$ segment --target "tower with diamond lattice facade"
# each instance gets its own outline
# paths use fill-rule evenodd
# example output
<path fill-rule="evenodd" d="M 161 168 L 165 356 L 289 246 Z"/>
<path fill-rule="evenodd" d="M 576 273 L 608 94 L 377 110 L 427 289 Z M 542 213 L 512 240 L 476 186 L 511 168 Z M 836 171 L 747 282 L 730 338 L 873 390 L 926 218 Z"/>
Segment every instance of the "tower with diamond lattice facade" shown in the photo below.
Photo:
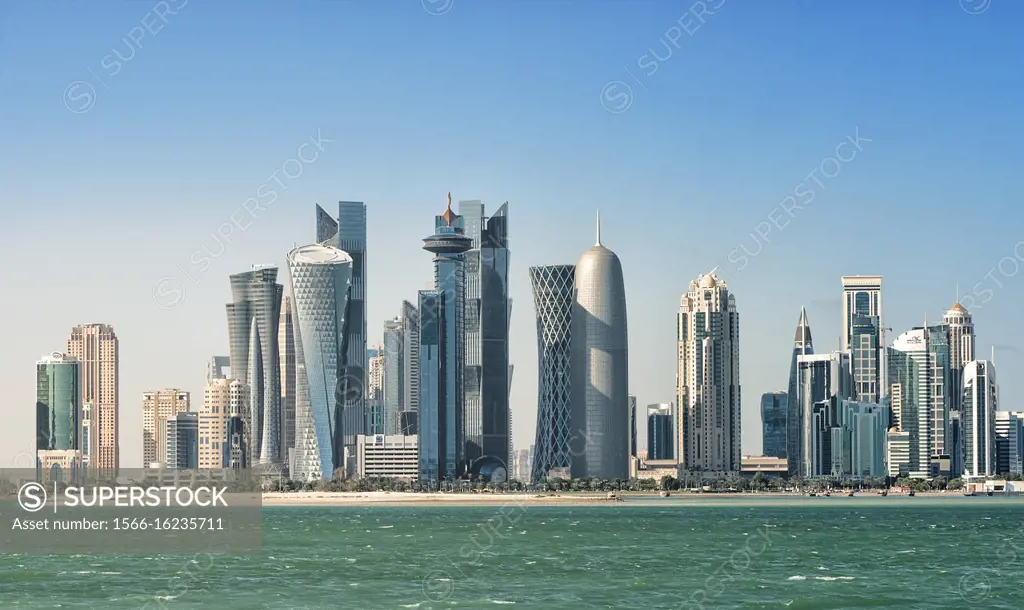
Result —
<path fill-rule="evenodd" d="M 535 447 L 531 472 L 532 480 L 537 483 L 550 476 L 568 477 L 571 465 L 570 434 L 571 381 L 570 376 L 571 348 L 571 319 L 575 286 L 575 265 L 548 265 L 529 268 L 536 313 L 538 356 L 538 410 Z"/>

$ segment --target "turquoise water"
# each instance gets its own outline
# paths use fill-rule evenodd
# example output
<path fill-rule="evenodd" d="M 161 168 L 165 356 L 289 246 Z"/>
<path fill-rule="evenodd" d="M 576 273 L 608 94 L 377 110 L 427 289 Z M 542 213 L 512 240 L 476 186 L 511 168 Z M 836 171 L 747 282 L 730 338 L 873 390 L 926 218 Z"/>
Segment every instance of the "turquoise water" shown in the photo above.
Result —
<path fill-rule="evenodd" d="M 921 499 L 819 498 L 788 506 L 781 502 L 684 502 L 673 498 L 658 502 L 566 507 L 413 507 L 265 508 L 263 554 L 247 556 L 60 556 L 0 555 L 0 608 L 418 608 L 422 610 L 456 608 L 743 608 L 836 609 L 843 608 L 1024 609 L 1024 502 L 994 498 Z"/>

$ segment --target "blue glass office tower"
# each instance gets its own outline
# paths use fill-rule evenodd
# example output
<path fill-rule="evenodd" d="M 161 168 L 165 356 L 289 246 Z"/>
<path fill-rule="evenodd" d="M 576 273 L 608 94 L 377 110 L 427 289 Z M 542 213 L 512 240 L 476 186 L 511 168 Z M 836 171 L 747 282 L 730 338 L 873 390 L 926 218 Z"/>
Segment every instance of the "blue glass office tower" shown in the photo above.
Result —
<path fill-rule="evenodd" d="M 464 253 L 472 247 L 474 241 L 465 235 L 463 219 L 452 212 L 450 193 L 445 214 L 435 217 L 435 233 L 424 239 L 424 249 L 434 254 L 435 289 L 419 293 L 420 327 L 419 331 L 420 387 L 419 416 L 419 481 L 453 480 L 467 473 L 464 438 L 464 386 L 463 367 L 465 359 L 464 329 L 465 282 Z"/>
<path fill-rule="evenodd" d="M 346 252 L 328 245 L 314 244 L 293 249 L 288 255 L 294 309 L 293 313 L 295 326 L 296 410 L 295 472 L 291 478 L 302 480 L 332 477 L 335 469 L 345 467 L 344 424 L 345 391 L 351 380 L 345 379 L 344 354 L 344 340 L 347 322 L 346 315 L 353 260 Z"/>
<path fill-rule="evenodd" d="M 673 432 L 674 426 L 672 408 L 672 404 L 654 404 L 647 407 L 648 416 L 647 441 L 647 460 L 668 460 L 674 458 L 675 450 L 674 436 Z"/>
<path fill-rule="evenodd" d="M 347 253 L 351 259 L 351 279 L 345 316 L 347 326 L 343 339 L 342 351 L 344 371 L 342 375 L 343 385 L 341 389 L 344 402 L 343 428 L 345 445 L 353 454 L 356 443 L 355 436 L 366 432 L 370 415 L 366 407 L 367 379 L 367 340 L 366 311 L 367 277 L 366 269 L 367 239 L 367 216 L 366 205 L 362 202 L 340 201 L 339 206 L 339 215 L 336 222 L 321 207 L 317 205 L 317 243 L 329 245 Z"/>
<path fill-rule="evenodd" d="M 802 306 L 795 334 L 788 388 L 786 427 L 786 453 L 781 456 L 789 460 L 788 467 L 790 474 L 795 474 L 798 470 L 798 460 L 795 458 L 801 454 L 801 440 L 803 432 L 801 425 L 800 400 L 798 393 L 798 357 L 814 354 L 811 332 L 805 310 Z"/>
<path fill-rule="evenodd" d="M 536 314 L 538 361 L 538 385 L 536 438 L 532 467 L 532 481 L 542 481 L 556 472 L 568 478 L 571 465 L 570 441 L 571 377 L 571 320 L 575 291 L 575 265 L 548 265 L 529 268 Z"/>
<path fill-rule="evenodd" d="M 55 352 L 37 362 L 37 390 L 36 411 L 37 415 L 36 438 L 36 451 L 69 450 L 82 450 L 80 428 L 82 415 L 80 386 L 81 364 L 78 358 Z"/>
<path fill-rule="evenodd" d="M 761 414 L 763 430 L 763 444 L 762 455 L 771 457 L 782 458 L 787 458 L 787 449 L 786 445 L 788 430 L 787 424 L 788 408 L 788 392 L 771 392 L 762 394 L 761 403 Z"/>
<path fill-rule="evenodd" d="M 465 359 L 464 372 L 465 428 L 465 458 L 472 464 L 486 456 L 496 459 L 505 467 L 510 464 L 511 436 L 509 401 L 510 376 L 509 357 L 509 326 L 511 306 L 509 295 L 509 272 L 508 203 L 502 205 L 488 219 L 481 201 L 459 201 L 459 217 L 463 219 L 465 235 L 472 240 L 472 248 L 464 253 L 465 287 Z"/>

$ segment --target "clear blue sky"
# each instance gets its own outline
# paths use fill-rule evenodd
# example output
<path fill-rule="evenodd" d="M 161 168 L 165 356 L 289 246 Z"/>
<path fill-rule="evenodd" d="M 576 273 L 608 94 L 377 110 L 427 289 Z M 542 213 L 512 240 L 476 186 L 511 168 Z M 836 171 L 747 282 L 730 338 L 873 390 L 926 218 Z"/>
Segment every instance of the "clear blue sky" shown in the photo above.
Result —
<path fill-rule="evenodd" d="M 838 347 L 840 275 L 883 274 L 886 324 L 899 332 L 940 314 L 983 279 L 995 292 L 975 315 L 980 353 L 996 343 L 1003 407 L 1024 408 L 1020 378 L 1024 279 L 1009 262 L 988 281 L 983 277 L 1024 238 L 1021 108 L 1024 4 L 1007 0 L 965 2 L 972 15 L 955 0 L 904 2 L 726 1 L 700 25 L 684 2 L 487 0 L 442 2 L 397 2 L 189 2 L 163 21 L 149 13 L 159 2 L 39 2 L 8 0 L 0 3 L 0 159 L 5 183 L 0 238 L 6 263 L 0 310 L 8 324 L 0 357 L 0 385 L 5 391 L 2 466 L 33 447 L 34 361 L 65 346 L 71 325 L 90 322 L 113 323 L 121 339 L 122 464 L 141 466 L 141 392 L 166 386 L 190 390 L 199 409 L 207 357 L 228 352 L 224 304 L 229 298 L 227 275 L 258 263 L 282 264 L 291 245 L 314 237 L 314 204 L 361 199 L 369 208 L 369 297 L 371 338 L 379 340 L 382 323 L 431 280 L 430 256 L 419 248 L 446 199 L 483 199 L 490 210 L 509 200 L 513 246 L 513 415 L 516 447 L 533 441 L 536 403 L 535 329 L 527 266 L 572 262 L 593 243 L 594 213 L 601 208 L 604 241 L 623 261 L 629 309 L 631 388 L 641 404 L 675 401 L 675 313 L 688 280 L 720 263 L 741 310 L 744 453 L 760 452 L 759 395 L 785 386 L 799 306 L 806 305 L 818 351 Z M 317 130 L 330 142 L 281 195 L 199 274 L 189 259 L 282 166 Z M 813 184 L 815 199 L 768 233 L 769 244 L 740 271 L 728 254 L 741 245 L 758 250 L 750 235 L 800 183 Z M 806 177 L 858 129 L 868 144 L 819 187 Z M 154 303 L 154 286 L 166 276 L 179 279 L 187 292 L 183 303 L 167 311 Z M 615 114 L 623 84 L 632 88 L 631 106 Z M 651 50 L 663 58 L 651 76 Z"/>

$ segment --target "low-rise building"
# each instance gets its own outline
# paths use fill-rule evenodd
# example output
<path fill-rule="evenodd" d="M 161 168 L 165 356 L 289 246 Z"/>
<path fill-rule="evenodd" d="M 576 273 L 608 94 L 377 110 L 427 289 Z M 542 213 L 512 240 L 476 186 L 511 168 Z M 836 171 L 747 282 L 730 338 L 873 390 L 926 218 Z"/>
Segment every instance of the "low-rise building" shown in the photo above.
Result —
<path fill-rule="evenodd" d="M 356 473 L 359 478 L 373 478 L 377 477 L 416 480 L 419 472 L 418 449 L 418 437 L 401 435 L 358 435 L 356 449 Z"/>
<path fill-rule="evenodd" d="M 743 456 L 741 462 L 741 474 L 746 477 L 752 477 L 759 473 L 767 477 L 779 477 L 784 476 L 789 472 L 788 460 L 785 458 L 780 458 L 772 456 Z"/>

